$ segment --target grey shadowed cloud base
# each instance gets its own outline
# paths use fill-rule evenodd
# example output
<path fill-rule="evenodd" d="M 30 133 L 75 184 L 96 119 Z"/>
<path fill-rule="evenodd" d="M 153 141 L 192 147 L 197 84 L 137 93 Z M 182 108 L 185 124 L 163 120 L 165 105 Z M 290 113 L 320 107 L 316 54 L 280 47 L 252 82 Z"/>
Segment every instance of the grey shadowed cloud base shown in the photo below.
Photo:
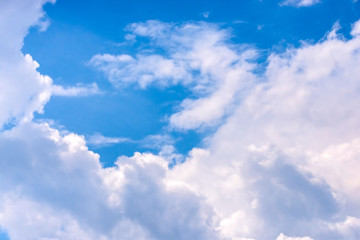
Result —
<path fill-rule="evenodd" d="M 209 138 L 204 149 L 195 148 L 189 154 L 185 162 L 169 170 L 167 160 L 161 155 L 135 153 L 133 157 L 119 157 L 115 167 L 103 168 L 96 153 L 89 151 L 84 137 L 74 133 L 64 134 L 44 123 L 32 122 L 33 111 L 41 112 L 54 90 L 51 77 L 41 75 L 36 69 L 38 65 L 30 56 L 22 53 L 21 48 L 29 27 L 41 23 L 43 0 L 16 0 L 1 2 L 0 40 L 0 125 L 14 123 L 14 128 L 0 131 L 0 226 L 13 240 L 34 239 L 79 239 L 166 240 L 170 239 L 237 240 L 253 239 L 264 240 L 359 239 L 360 233 L 360 160 L 360 127 L 360 96 L 358 92 L 360 85 L 360 22 L 354 23 L 350 40 L 339 37 L 334 29 L 320 42 L 289 49 L 283 54 L 272 53 L 266 71 L 260 75 L 252 73 L 257 64 L 247 62 L 256 57 L 256 50 L 229 43 L 229 32 L 215 25 L 202 22 L 178 25 L 152 21 L 129 25 L 131 34 L 148 38 L 167 52 L 167 56 L 140 53 L 136 56 L 96 55 L 89 61 L 97 68 L 116 86 L 136 84 L 144 88 L 150 84 L 165 86 L 181 84 L 193 91 L 196 98 L 184 100 L 179 109 L 169 118 L 169 125 L 177 129 L 195 129 L 216 123 L 219 129 Z M 155 57 L 157 64 L 149 64 Z"/>

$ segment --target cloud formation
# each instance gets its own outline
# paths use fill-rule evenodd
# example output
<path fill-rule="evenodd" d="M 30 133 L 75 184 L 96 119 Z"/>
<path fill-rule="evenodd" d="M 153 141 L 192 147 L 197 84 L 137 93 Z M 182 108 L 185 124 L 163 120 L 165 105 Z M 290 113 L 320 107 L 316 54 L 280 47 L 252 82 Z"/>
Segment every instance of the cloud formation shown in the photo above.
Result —
<path fill-rule="evenodd" d="M 266 71 L 261 75 L 246 71 L 247 79 L 251 80 L 245 91 L 241 88 L 225 89 L 222 97 L 228 92 L 232 98 L 239 98 L 238 102 L 227 101 L 220 109 L 231 103 L 235 104 L 234 111 L 212 138 L 208 139 L 208 149 L 194 149 L 184 163 L 176 166 L 169 173 L 166 181 L 168 185 L 186 188 L 205 199 L 215 211 L 217 222 L 213 227 L 219 231 L 220 239 L 326 239 L 331 235 L 334 239 L 353 238 L 360 232 L 349 226 L 356 225 L 359 218 L 357 199 L 357 190 L 359 182 L 353 174 L 360 170 L 355 151 L 359 132 L 359 99 L 357 92 L 360 77 L 358 69 L 360 41 L 357 32 L 358 21 L 353 26 L 351 39 L 347 40 L 337 35 L 335 27 L 324 39 L 314 44 L 305 43 L 299 48 L 290 48 L 282 54 L 274 53 L 269 56 Z M 151 22 L 137 24 L 134 33 L 143 36 L 149 36 L 159 42 L 174 33 L 168 30 L 168 25 Z M 226 64 L 224 68 L 214 59 L 214 65 L 209 64 L 212 72 L 219 71 L 225 82 L 227 74 L 238 69 L 236 64 Z M 202 108 L 217 106 L 206 97 L 200 96 L 192 102 L 205 102 Z M 173 115 L 169 122 L 173 125 L 173 117 L 196 108 L 191 106 Z M 202 113 L 203 122 L 212 121 L 212 117 Z M 211 89 L 218 82 L 212 81 L 205 89 Z M 234 81 L 243 82 L 242 78 L 235 74 Z M 227 50 L 234 47 L 222 41 Z M 206 48 L 216 55 L 215 47 Z M 337 174 L 333 169 L 341 169 L 341 174 Z M 251 65 L 245 61 L 240 64 Z M 210 94 L 211 98 L 218 90 Z M 205 59 L 212 61 L 211 57 Z M 172 43 L 168 41 L 170 48 Z"/>
<path fill-rule="evenodd" d="M 229 31 L 220 29 L 216 25 L 203 22 L 197 23 L 189 23 L 181 25 L 164 23 L 157 21 L 148 21 L 144 23 L 129 24 L 128 29 L 134 36 L 148 38 L 157 47 L 161 48 L 166 52 L 165 56 L 149 51 L 141 52 L 135 56 L 123 55 L 114 56 L 109 54 L 97 55 L 90 60 L 90 64 L 102 71 L 105 75 L 115 86 L 121 87 L 131 84 L 138 84 L 141 88 L 145 88 L 149 85 L 153 84 L 164 87 L 174 85 L 182 85 L 190 89 L 199 98 L 189 98 L 184 100 L 179 107 L 179 111 L 170 117 L 170 125 L 179 129 L 193 129 L 203 126 L 216 124 L 231 109 L 231 105 L 236 100 L 235 95 L 249 86 L 254 78 L 251 72 L 254 66 L 248 62 L 256 56 L 256 52 L 243 46 L 233 46 L 227 43 L 231 35 Z"/>
<path fill-rule="evenodd" d="M 23 44 L 23 39 L 27 34 L 30 27 L 40 23 L 39 19 L 45 15 L 42 9 L 42 5 L 48 1 L 25 1 L 17 0 L 15 1 L 2 1 L 0 12 L 0 31 L 1 35 L 0 44 L 0 89 L 3 89 L 0 93 L 0 128 L 6 123 L 10 121 L 15 121 L 28 120 L 32 118 L 33 112 L 42 112 L 44 104 L 48 101 L 50 97 L 51 79 L 47 76 L 42 75 L 35 70 L 40 66 L 36 63 L 28 53 L 24 55 L 21 51 Z"/>
<path fill-rule="evenodd" d="M 168 171 L 167 162 L 161 158 L 150 154 L 136 154 L 131 158 L 124 157 L 117 160 L 116 167 L 108 168 L 102 168 L 99 160 L 99 156 L 87 149 L 84 138 L 73 133 L 63 136 L 56 130 L 52 129 L 46 124 L 27 123 L 2 133 L 0 137 L 1 180 L 0 191 L 3 204 L 0 208 L 0 224 L 7 232 L 11 239 L 24 239 L 28 238 L 37 239 L 141 239 L 215 239 L 213 231 L 206 225 L 206 219 L 209 215 L 210 210 L 205 208 L 198 197 L 185 189 L 179 192 L 168 190 L 162 181 Z M 10 158 L 17 161 L 10 162 Z M 24 220 L 24 215 L 28 220 Z"/>
<path fill-rule="evenodd" d="M 360 232 L 359 192 L 360 180 L 356 175 L 360 171 L 359 152 L 359 105 L 360 73 L 357 66 L 360 61 L 360 45 L 359 22 L 353 24 L 351 39 L 345 39 L 332 31 L 321 41 L 270 55 L 265 72 L 259 75 L 251 72 L 257 65 L 248 61 L 254 57 L 254 51 L 229 42 L 228 31 L 212 24 L 198 23 L 178 25 L 150 21 L 129 26 L 130 32 L 138 37 L 146 37 L 169 52 L 165 55 L 140 53 L 136 56 L 96 55 L 90 62 L 104 72 L 115 85 L 136 84 L 144 88 L 149 84 L 169 85 L 180 84 L 194 91 L 196 98 L 184 100 L 179 111 L 170 117 L 170 124 L 182 129 L 195 128 L 229 115 L 212 136 L 208 137 L 204 149 L 194 148 L 183 163 L 178 162 L 173 168 L 168 168 L 169 160 L 178 156 L 170 145 L 164 146 L 158 156 L 147 153 L 136 153 L 131 157 L 118 157 L 114 167 L 103 168 L 99 160 L 100 156 L 87 148 L 85 138 L 74 133 L 62 134 L 47 124 L 21 120 L 13 128 L 0 131 L 0 227 L 6 231 L 10 239 L 81 239 L 166 240 L 170 239 L 229 240 L 265 240 L 358 239 Z M 29 55 L 22 55 L 20 46 L 28 28 L 41 18 L 43 1 L 34 1 L 34 7 L 16 8 L 20 16 L 31 16 L 22 23 L 13 23 L 23 31 L 12 36 L 19 44 L 0 55 L 16 59 L 6 68 L 1 68 L 1 96 L 6 100 L 11 99 L 3 89 L 15 89 L 22 100 L 0 108 L 1 125 L 13 118 L 22 119 L 41 109 L 53 90 L 50 79 L 36 72 L 36 64 Z M 101 142 L 111 142 L 119 140 L 98 135 Z M 0 30 L 11 35 L 11 31 L 2 25 Z M 0 16 L 6 16 L 10 1 L 7 6 Z M 9 39 L 3 43 L 14 44 Z"/>
<path fill-rule="evenodd" d="M 89 86 L 81 85 L 65 88 L 59 85 L 53 85 L 52 80 L 49 76 L 40 74 L 37 70 L 39 64 L 28 54 L 23 54 L 21 50 L 23 46 L 23 40 L 27 34 L 30 27 L 38 26 L 41 30 L 45 30 L 44 21 L 44 13 L 42 9 L 43 4 L 50 3 L 55 3 L 55 1 L 33 0 L 29 1 L 19 0 L 13 1 L 1 1 L 0 18 L 0 31 L 1 35 L 0 44 L 0 88 L 2 91 L 0 93 L 0 129 L 2 129 L 3 125 L 9 123 L 15 123 L 23 121 L 30 121 L 33 117 L 34 112 L 42 113 L 44 105 L 49 101 L 51 95 L 64 96 L 85 96 L 99 93 L 100 91 L 95 83 Z"/>

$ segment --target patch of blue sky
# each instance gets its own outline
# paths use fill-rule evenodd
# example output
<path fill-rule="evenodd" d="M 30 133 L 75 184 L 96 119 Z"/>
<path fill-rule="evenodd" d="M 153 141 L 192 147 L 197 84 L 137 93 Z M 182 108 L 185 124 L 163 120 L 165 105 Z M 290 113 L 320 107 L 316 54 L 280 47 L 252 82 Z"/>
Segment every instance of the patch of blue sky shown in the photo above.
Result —
<path fill-rule="evenodd" d="M 124 43 L 127 33 L 126 26 L 131 23 L 155 19 L 165 22 L 182 23 L 190 21 L 204 21 L 216 23 L 222 28 L 230 28 L 232 35 L 231 41 L 236 44 L 248 44 L 258 49 L 261 54 L 256 61 L 260 64 L 266 64 L 266 58 L 270 51 L 281 51 L 290 45 L 300 45 L 302 40 L 313 42 L 319 41 L 335 22 L 339 21 L 345 36 L 354 21 L 360 17 L 359 3 L 352 0 L 324 0 L 314 6 L 302 7 L 280 6 L 279 1 L 270 0 L 224 1 L 211 0 L 187 1 L 167 1 L 163 0 L 153 1 L 138 0 L 130 1 L 98 0 L 84 1 L 58 0 L 55 5 L 47 4 L 44 9 L 51 23 L 47 31 L 38 31 L 35 27 L 26 38 L 23 51 L 32 55 L 40 64 L 39 72 L 50 76 L 57 85 L 72 86 L 78 83 L 87 84 L 96 83 L 103 93 L 86 97 L 72 98 L 54 96 L 45 107 L 45 114 L 36 115 L 36 119 L 52 119 L 67 130 L 88 136 L 99 133 L 107 137 L 132 139 L 133 142 L 114 143 L 102 146 L 91 146 L 89 147 L 100 154 L 103 164 L 111 165 L 118 155 L 131 155 L 135 151 L 159 151 L 159 149 L 144 145 L 142 140 L 151 135 L 163 135 L 170 134 L 174 140 L 174 144 L 178 152 L 185 154 L 193 147 L 200 145 L 204 135 L 211 133 L 211 128 L 201 132 L 191 131 L 182 132 L 169 130 L 167 119 L 181 101 L 192 93 L 185 88 L 180 86 L 173 86 L 169 88 L 157 88 L 153 86 L 144 89 L 134 86 L 116 88 L 109 83 L 102 74 L 94 70 L 87 62 L 95 55 L 107 53 L 136 55 L 140 49 L 150 48 L 147 38 L 138 38 L 136 43 Z"/>
<path fill-rule="evenodd" d="M 1 232 L 1 229 L 0 231 L 0 240 L 9 240 L 9 239 L 8 235 L 4 232 Z"/>

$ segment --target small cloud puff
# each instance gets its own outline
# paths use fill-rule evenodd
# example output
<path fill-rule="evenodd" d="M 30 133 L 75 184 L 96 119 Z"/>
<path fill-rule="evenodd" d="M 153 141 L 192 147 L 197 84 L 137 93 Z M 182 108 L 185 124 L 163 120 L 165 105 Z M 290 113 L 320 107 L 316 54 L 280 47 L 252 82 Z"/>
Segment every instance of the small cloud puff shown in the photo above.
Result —
<path fill-rule="evenodd" d="M 320 3 L 320 0 L 286 0 L 279 4 L 283 6 L 285 6 L 283 5 L 288 6 L 303 7 L 307 7 Z"/>
<path fill-rule="evenodd" d="M 93 83 L 88 85 L 78 84 L 76 86 L 70 87 L 65 87 L 58 85 L 53 85 L 52 88 L 52 95 L 57 96 L 70 97 L 74 97 L 85 96 L 101 94 L 102 93 L 99 89 L 96 83 Z"/>
<path fill-rule="evenodd" d="M 208 11 L 204 12 L 202 12 L 201 15 L 205 18 L 209 18 L 210 14 L 210 12 Z"/>
<path fill-rule="evenodd" d="M 116 137 L 106 137 L 99 133 L 95 133 L 97 134 L 92 135 L 87 138 L 87 142 L 89 145 L 102 146 L 117 144 L 121 143 L 130 142 L 134 142 L 134 141 L 128 138 Z"/>

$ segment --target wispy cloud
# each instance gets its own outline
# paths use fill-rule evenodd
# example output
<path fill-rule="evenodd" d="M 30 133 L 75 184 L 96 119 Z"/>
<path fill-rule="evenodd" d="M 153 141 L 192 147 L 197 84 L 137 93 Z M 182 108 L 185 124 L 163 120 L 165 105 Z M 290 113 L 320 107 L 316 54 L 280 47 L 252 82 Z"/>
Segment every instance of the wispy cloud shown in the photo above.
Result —
<path fill-rule="evenodd" d="M 201 15 L 202 16 L 205 18 L 209 18 L 210 14 L 210 12 L 208 11 L 204 11 L 206 12 L 202 12 Z"/>
<path fill-rule="evenodd" d="M 100 94 L 102 93 L 99 89 L 96 83 L 94 83 L 87 85 L 79 84 L 75 86 L 68 87 L 64 87 L 60 85 L 53 85 L 52 88 L 52 95 L 57 96 L 70 97 L 87 96 Z"/>
<path fill-rule="evenodd" d="M 94 134 L 86 138 L 87 142 L 89 145 L 104 146 L 116 144 L 130 142 L 134 142 L 134 141 L 128 138 L 118 137 L 106 137 L 99 133 Z"/>
<path fill-rule="evenodd" d="M 307 7 L 320 3 L 320 0 L 286 0 L 280 3 L 280 5 L 284 6 L 288 6 L 303 7 Z"/>
<path fill-rule="evenodd" d="M 175 140 L 173 137 L 167 134 L 159 134 L 155 135 L 149 135 L 144 138 L 140 141 L 143 146 L 149 148 L 160 150 L 163 146 L 167 145 L 171 145 L 174 144 Z"/>
<path fill-rule="evenodd" d="M 180 105 L 180 111 L 170 116 L 170 125 L 178 129 L 193 129 L 203 126 L 216 124 L 231 109 L 231 105 L 236 99 L 235 95 L 245 89 L 254 79 L 252 72 L 254 65 L 248 62 L 256 56 L 256 51 L 245 47 L 246 46 L 234 48 L 226 43 L 231 35 L 227 30 L 220 29 L 215 25 L 202 22 L 198 23 L 188 23 L 181 25 L 164 23 L 157 21 L 148 21 L 144 23 L 131 24 L 128 28 L 131 33 L 135 35 L 149 38 L 153 44 L 165 50 L 166 56 L 142 51 L 135 56 L 123 55 L 114 56 L 109 54 L 97 55 L 90 60 L 90 64 L 102 71 L 115 86 L 122 87 L 131 84 L 138 84 L 141 88 L 145 88 L 149 85 L 159 85 L 163 87 L 175 85 L 182 85 L 193 91 L 198 98 L 186 99 Z"/>

